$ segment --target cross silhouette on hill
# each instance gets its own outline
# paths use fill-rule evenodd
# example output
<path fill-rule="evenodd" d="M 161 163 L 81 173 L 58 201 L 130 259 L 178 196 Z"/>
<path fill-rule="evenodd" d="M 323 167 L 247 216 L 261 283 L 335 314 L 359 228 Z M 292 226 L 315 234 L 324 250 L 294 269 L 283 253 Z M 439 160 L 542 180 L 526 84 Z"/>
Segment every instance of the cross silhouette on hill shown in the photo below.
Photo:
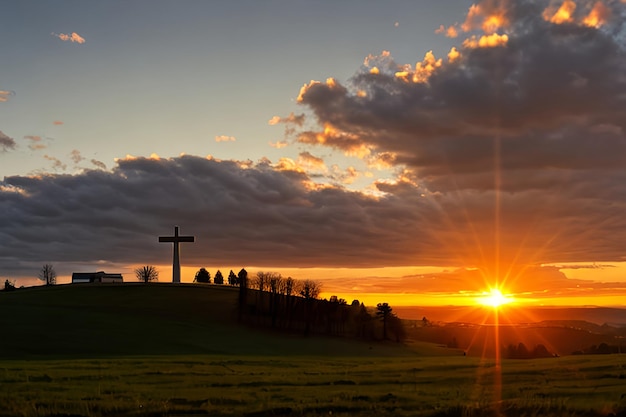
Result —
<path fill-rule="evenodd" d="M 174 283 L 180 283 L 180 266 L 179 247 L 179 243 L 184 242 L 194 242 L 195 240 L 194 236 L 179 236 L 179 227 L 175 225 L 175 231 L 174 236 L 159 236 L 159 242 L 165 242 L 174 244 L 173 251 L 173 258 L 172 281 Z"/>

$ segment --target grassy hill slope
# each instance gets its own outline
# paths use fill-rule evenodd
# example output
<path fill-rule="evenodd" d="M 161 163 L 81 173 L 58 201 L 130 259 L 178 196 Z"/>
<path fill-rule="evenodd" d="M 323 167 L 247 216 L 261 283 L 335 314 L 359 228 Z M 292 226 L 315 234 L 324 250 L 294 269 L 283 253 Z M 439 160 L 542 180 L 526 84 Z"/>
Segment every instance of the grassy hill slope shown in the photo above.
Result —
<path fill-rule="evenodd" d="M 306 338 L 296 335 L 279 334 L 238 325 L 236 319 L 237 288 L 184 284 L 177 285 L 171 284 L 86 284 L 31 288 L 12 292 L 0 292 L 0 358 L 40 358 L 117 357 L 135 355 L 224 354 L 235 355 L 402 355 L 415 354 L 415 348 L 409 349 L 397 345 L 371 344 L 337 338 Z M 417 350 L 430 349 L 421 345 Z"/>

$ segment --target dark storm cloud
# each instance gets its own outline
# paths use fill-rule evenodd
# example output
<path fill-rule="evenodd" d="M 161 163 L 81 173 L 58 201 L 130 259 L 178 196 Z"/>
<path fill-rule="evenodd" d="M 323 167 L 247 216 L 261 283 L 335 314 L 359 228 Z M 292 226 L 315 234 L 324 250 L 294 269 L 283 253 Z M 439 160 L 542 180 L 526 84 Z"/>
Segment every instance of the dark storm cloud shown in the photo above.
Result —
<path fill-rule="evenodd" d="M 0 132 L 0 152 L 7 152 L 7 151 L 15 149 L 16 145 L 16 143 L 14 139 L 8 136 L 1 131 Z"/>

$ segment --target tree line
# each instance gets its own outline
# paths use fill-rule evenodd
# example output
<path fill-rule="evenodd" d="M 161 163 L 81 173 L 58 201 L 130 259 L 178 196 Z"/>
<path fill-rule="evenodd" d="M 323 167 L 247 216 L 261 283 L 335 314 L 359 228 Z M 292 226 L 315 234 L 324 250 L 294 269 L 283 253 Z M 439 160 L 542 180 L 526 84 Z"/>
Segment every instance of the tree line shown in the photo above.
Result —
<path fill-rule="evenodd" d="M 267 327 L 288 332 L 301 333 L 305 335 L 316 334 L 358 338 L 367 340 L 390 339 L 401 342 L 406 336 L 402 322 L 395 314 L 387 303 L 379 303 L 375 309 L 369 309 L 361 302 L 354 300 L 349 304 L 343 299 L 333 295 L 328 299 L 319 299 L 322 287 L 319 282 L 311 279 L 299 280 L 290 277 L 284 278 L 279 273 L 258 271 L 253 279 L 248 279 L 246 270 L 242 269 L 237 276 L 240 293 L 238 311 L 240 321 L 250 325 Z"/>

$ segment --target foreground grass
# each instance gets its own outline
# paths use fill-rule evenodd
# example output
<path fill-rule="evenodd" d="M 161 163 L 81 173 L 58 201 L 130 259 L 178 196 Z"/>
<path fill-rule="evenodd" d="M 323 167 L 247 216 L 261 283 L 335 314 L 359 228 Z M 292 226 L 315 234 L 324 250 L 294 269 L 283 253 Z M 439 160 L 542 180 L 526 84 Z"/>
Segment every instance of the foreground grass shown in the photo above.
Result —
<path fill-rule="evenodd" d="M 500 369 L 491 361 L 459 356 L 419 357 L 362 357 L 356 358 L 207 356 L 187 355 L 182 356 L 105 359 L 27 361 L 0 361 L 0 416 L 180 416 L 184 415 L 241 416 L 283 415 L 287 416 L 350 415 L 368 416 L 383 415 L 406 416 L 579 416 L 622 415 L 626 409 L 626 373 L 621 355 L 558 358 L 528 361 L 504 361 Z"/>

